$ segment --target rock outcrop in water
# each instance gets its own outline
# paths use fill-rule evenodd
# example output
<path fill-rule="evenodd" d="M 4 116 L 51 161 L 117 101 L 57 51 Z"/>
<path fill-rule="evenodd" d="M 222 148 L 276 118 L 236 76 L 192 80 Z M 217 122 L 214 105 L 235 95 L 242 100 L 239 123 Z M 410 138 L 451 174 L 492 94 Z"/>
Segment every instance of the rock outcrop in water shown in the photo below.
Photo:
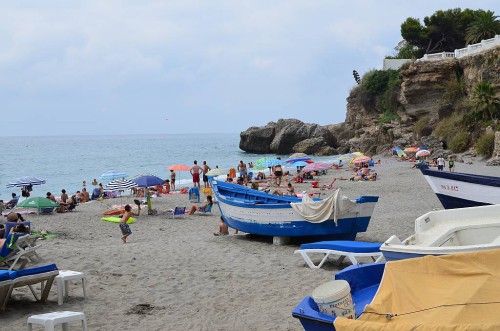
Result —
<path fill-rule="evenodd" d="M 306 124 L 296 119 L 281 119 L 276 122 L 269 122 L 265 127 L 252 127 L 240 133 L 240 141 L 239 148 L 245 151 L 256 153 L 267 153 L 286 154 L 296 152 L 301 152 L 309 154 L 329 155 L 335 153 L 335 149 L 339 146 L 333 132 L 324 127 L 317 124 Z"/>
<path fill-rule="evenodd" d="M 454 96 L 450 94 L 450 83 L 460 78 L 463 101 L 472 99 L 474 87 L 481 81 L 488 81 L 500 91 L 500 46 L 490 50 L 459 59 L 448 59 L 437 61 L 423 61 L 415 62 L 400 70 L 401 83 L 398 90 L 397 99 L 399 106 L 396 120 L 382 121 L 384 110 L 380 99 L 368 104 L 362 90 L 358 86 L 353 89 L 347 99 L 348 103 L 345 123 L 323 126 L 315 124 L 307 124 L 295 119 L 281 119 L 276 122 L 271 122 L 262 127 L 252 127 L 240 133 L 240 148 L 246 152 L 284 154 L 296 152 L 311 154 L 327 155 L 359 150 L 372 154 L 385 152 L 394 146 L 425 145 L 434 151 L 433 155 L 448 155 L 452 152 L 447 150 L 448 140 L 432 135 L 438 122 L 457 110 L 457 104 L 452 102 Z M 420 129 L 415 128 L 420 119 Z"/>

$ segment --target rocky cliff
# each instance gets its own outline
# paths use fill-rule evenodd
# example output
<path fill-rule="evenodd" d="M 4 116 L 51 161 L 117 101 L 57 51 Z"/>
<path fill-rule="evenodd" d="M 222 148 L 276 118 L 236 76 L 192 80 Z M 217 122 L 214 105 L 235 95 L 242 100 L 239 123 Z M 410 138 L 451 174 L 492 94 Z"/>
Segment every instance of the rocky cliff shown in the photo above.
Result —
<path fill-rule="evenodd" d="M 414 62 L 400 70 L 400 84 L 397 88 L 396 93 L 398 107 L 395 120 L 382 120 L 384 109 L 381 101 L 376 99 L 368 102 L 360 86 L 354 87 L 347 99 L 348 103 L 345 123 L 325 126 L 306 124 L 296 119 L 281 119 L 276 122 L 271 122 L 263 127 L 252 127 L 241 133 L 240 148 L 247 152 L 285 154 L 295 152 L 326 155 L 358 150 L 373 154 L 385 151 L 396 145 L 403 146 L 425 144 L 438 153 L 446 153 L 447 141 L 433 134 L 436 123 L 456 111 L 467 111 L 464 100 L 471 99 L 475 86 L 482 81 L 489 81 L 499 92 L 500 88 L 500 47 L 459 59 L 449 59 L 437 61 L 422 61 Z"/>

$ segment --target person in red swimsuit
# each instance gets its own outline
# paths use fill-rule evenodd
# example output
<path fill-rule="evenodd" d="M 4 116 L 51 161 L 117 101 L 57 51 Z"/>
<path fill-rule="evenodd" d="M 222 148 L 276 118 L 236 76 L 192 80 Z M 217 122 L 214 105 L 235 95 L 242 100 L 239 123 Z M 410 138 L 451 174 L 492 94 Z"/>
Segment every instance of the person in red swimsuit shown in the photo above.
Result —
<path fill-rule="evenodd" d="M 197 187 L 200 188 L 200 175 L 203 171 L 203 168 L 198 165 L 196 159 L 194 162 L 194 165 L 191 167 L 190 172 L 192 176 L 193 180 L 193 187 Z"/>

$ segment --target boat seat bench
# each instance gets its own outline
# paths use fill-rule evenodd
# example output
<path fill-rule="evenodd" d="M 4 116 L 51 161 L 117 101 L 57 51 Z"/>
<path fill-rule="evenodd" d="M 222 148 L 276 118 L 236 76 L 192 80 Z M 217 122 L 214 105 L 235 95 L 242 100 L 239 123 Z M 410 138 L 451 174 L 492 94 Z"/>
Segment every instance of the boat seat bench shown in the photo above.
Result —
<path fill-rule="evenodd" d="M 296 254 L 300 254 L 311 269 L 320 269 L 330 255 L 338 255 L 339 257 L 336 262 L 337 265 L 341 264 L 346 257 L 348 258 L 353 265 L 361 264 L 360 263 L 357 258 L 362 257 L 371 257 L 373 261 L 378 262 L 382 260 L 383 256 L 380 250 L 382 243 L 374 243 L 354 241 L 324 241 L 315 243 L 301 244 L 300 249 L 293 252 Z M 308 254 L 319 254 L 324 254 L 324 256 L 318 265 L 315 265 Z"/>

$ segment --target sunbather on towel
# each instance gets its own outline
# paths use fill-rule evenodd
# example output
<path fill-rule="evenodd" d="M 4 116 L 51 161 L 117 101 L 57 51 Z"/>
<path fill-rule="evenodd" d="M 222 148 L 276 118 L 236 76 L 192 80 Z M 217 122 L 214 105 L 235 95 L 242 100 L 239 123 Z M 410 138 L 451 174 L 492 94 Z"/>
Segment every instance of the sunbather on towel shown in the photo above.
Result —
<path fill-rule="evenodd" d="M 132 232 L 128 224 L 126 223 L 128 219 L 132 216 L 139 216 L 141 208 L 140 209 L 140 204 L 138 204 L 138 212 L 137 214 L 132 212 L 131 210 L 132 210 L 131 206 L 127 204 L 125 207 L 125 212 L 122 217 L 120 221 L 119 226 L 123 236 L 122 236 L 121 240 L 125 243 L 127 242 L 126 240 L 127 238 Z"/>
<path fill-rule="evenodd" d="M 212 206 L 213 204 L 213 200 L 211 195 L 208 195 L 207 198 L 207 202 L 202 206 L 199 207 L 196 205 L 191 206 L 190 215 L 193 215 L 196 211 L 205 212 L 208 206 Z"/>

